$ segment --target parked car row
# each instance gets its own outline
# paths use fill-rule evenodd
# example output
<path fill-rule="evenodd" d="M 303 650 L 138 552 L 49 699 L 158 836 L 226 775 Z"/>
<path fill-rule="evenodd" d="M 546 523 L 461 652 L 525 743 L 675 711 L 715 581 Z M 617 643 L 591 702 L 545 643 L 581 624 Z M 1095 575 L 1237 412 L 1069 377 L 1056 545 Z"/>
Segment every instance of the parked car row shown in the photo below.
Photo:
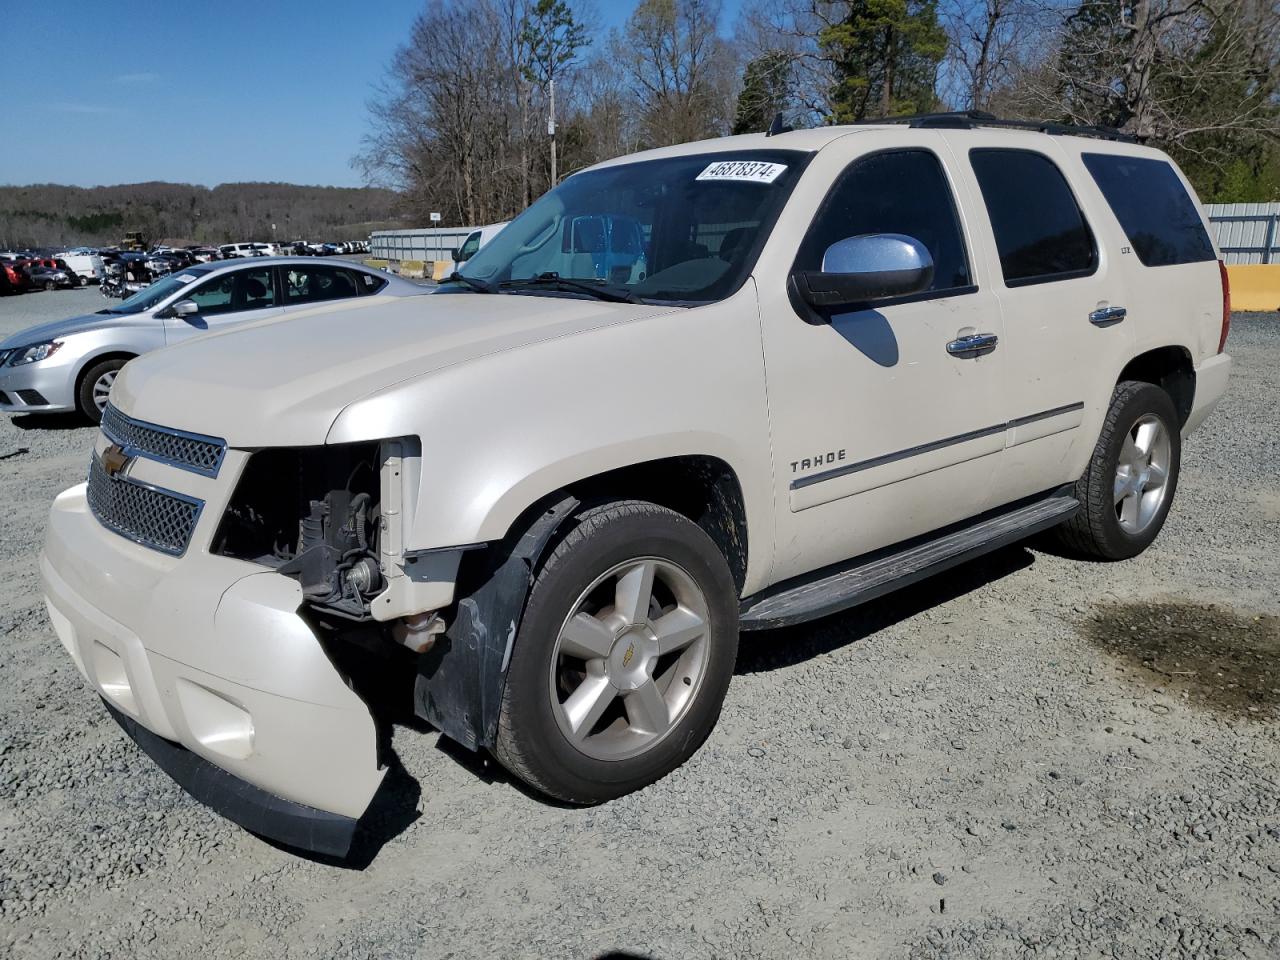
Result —
<path fill-rule="evenodd" d="M 82 272 L 74 268 L 61 256 L 40 256 L 33 253 L 0 253 L 0 295 L 22 293 L 35 290 L 50 290 L 86 286 L 95 275 L 91 272 Z"/>

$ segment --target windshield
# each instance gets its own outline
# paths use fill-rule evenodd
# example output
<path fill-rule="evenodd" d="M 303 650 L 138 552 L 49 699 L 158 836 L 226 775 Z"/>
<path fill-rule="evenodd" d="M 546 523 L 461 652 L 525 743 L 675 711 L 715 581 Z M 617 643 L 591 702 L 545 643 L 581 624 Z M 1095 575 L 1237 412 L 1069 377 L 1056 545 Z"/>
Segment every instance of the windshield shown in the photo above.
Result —
<path fill-rule="evenodd" d="M 810 156 L 797 151 L 752 151 L 691 155 L 620 165 L 574 175 L 530 206 L 469 260 L 460 273 L 492 287 L 500 284 L 506 292 L 519 292 L 522 280 L 534 289 L 536 280 L 550 276 L 589 282 L 643 300 L 703 303 L 726 298 L 744 282 L 772 225 Z"/>
<path fill-rule="evenodd" d="M 150 285 L 125 300 L 120 304 L 105 311 L 114 314 L 134 314 L 152 309 L 172 295 L 190 284 L 209 269 L 192 268 L 179 274 L 174 274 Z"/>

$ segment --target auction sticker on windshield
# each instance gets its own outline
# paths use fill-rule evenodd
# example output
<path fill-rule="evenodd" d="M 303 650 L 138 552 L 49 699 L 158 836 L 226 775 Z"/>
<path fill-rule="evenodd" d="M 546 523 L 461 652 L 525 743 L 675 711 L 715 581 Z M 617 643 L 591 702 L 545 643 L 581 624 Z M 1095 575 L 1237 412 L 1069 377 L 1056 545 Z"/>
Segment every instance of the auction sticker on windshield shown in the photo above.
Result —
<path fill-rule="evenodd" d="M 186 283 L 190 282 L 196 279 L 195 275 L 186 274 L 182 274 L 176 278 L 179 282 Z"/>
<path fill-rule="evenodd" d="M 786 165 L 769 162 L 757 161 L 729 160 L 715 162 L 707 166 L 695 179 L 699 181 L 710 180 L 720 180 L 746 182 L 772 183 L 787 169 Z"/>

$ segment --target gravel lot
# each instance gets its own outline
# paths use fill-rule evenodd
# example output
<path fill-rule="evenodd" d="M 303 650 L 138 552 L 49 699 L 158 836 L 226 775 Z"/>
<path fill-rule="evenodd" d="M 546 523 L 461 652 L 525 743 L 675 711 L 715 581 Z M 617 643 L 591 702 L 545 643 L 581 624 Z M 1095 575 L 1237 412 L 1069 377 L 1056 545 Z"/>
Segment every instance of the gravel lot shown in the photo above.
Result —
<path fill-rule="evenodd" d="M 1165 533 L 1141 559 L 1111 566 L 1066 560 L 1041 545 L 1012 548 L 884 601 L 806 627 L 748 637 L 718 730 L 692 762 L 653 788 L 595 809 L 565 809 L 522 792 L 493 767 L 451 749 L 426 730 L 397 727 L 399 797 L 362 839 L 356 863 L 333 866 L 280 850 L 223 821 L 189 799 L 124 737 L 80 678 L 46 623 L 35 568 L 49 500 L 84 474 L 92 430 L 69 421 L 0 421 L 0 628 L 6 654 L 0 662 L 0 956 L 26 957 L 595 957 L 616 952 L 644 957 L 1280 957 L 1280 559 L 1280 320 L 1238 315 L 1230 342 L 1238 370 L 1224 405 L 1186 447 L 1182 485 Z M 93 289 L 0 299 L 0 332 L 102 306 Z"/>

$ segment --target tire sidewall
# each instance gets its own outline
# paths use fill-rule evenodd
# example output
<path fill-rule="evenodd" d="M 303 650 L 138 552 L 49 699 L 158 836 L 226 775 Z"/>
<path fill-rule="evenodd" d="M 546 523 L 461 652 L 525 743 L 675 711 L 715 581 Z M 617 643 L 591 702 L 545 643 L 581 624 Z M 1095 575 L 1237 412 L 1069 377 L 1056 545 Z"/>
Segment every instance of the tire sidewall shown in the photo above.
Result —
<path fill-rule="evenodd" d="M 1147 548 L 1160 533 L 1176 494 L 1181 462 L 1181 440 L 1179 420 L 1171 398 L 1163 389 L 1152 384 L 1145 384 L 1120 399 L 1115 419 L 1116 427 L 1107 439 L 1105 452 L 1106 476 L 1100 496 L 1110 497 L 1111 509 L 1102 511 L 1101 520 L 1104 534 L 1112 553 L 1118 557 L 1133 557 Z M 1160 419 L 1170 438 L 1170 464 L 1167 493 L 1161 508 L 1150 524 L 1141 533 L 1131 534 L 1122 528 L 1114 508 L 1114 496 L 1112 492 L 1124 442 L 1139 419 L 1147 415 L 1154 415 Z"/>
<path fill-rule="evenodd" d="M 95 424 L 101 422 L 102 414 L 97 408 L 93 400 L 93 391 L 94 385 L 107 371 L 120 369 L 125 365 L 126 361 L 118 359 L 113 359 L 94 364 L 82 377 L 77 394 L 77 404 L 81 413 Z"/>
<path fill-rule="evenodd" d="M 660 778 L 685 761 L 703 742 L 716 720 L 737 659 L 737 593 L 727 566 L 713 542 L 697 525 L 674 513 L 663 511 L 612 517 L 569 550 L 546 565 L 536 581 L 520 627 L 506 681 L 508 705 L 505 717 L 517 731 L 522 754 L 536 770 L 554 772 L 557 794 L 578 802 L 596 802 L 629 792 Z M 559 629 L 580 596 L 606 569 L 647 555 L 667 560 L 685 569 L 703 593 L 710 613 L 708 661 L 699 691 L 683 717 L 660 742 L 640 756 L 617 761 L 602 761 L 582 754 L 567 740 L 556 721 L 547 684 Z"/>

